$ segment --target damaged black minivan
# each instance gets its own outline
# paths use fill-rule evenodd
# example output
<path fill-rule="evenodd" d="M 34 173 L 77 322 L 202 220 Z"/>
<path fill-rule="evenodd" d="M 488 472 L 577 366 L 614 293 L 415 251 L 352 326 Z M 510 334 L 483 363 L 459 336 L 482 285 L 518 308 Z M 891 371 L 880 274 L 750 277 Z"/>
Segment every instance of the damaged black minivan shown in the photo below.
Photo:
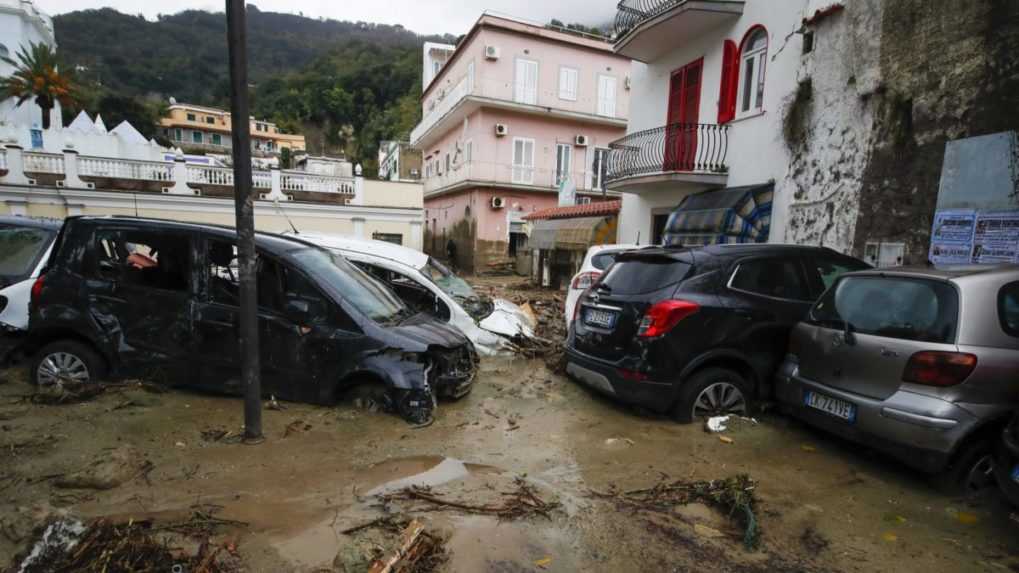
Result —
<path fill-rule="evenodd" d="M 35 353 L 30 372 L 32 381 L 40 385 L 90 383 L 108 376 L 153 378 L 214 391 L 242 393 L 238 342 L 239 296 L 236 232 L 230 228 L 159 220 L 119 217 L 80 217 L 67 219 L 48 264 L 32 289 L 29 338 Z M 260 233 L 256 235 L 260 354 L 263 392 L 282 399 L 321 404 L 333 403 L 355 388 L 374 388 L 376 402 L 415 423 L 430 422 L 437 397 L 460 398 L 471 390 L 478 358 L 470 342 L 454 328 L 408 308 L 387 287 L 334 253 L 295 238 Z"/>

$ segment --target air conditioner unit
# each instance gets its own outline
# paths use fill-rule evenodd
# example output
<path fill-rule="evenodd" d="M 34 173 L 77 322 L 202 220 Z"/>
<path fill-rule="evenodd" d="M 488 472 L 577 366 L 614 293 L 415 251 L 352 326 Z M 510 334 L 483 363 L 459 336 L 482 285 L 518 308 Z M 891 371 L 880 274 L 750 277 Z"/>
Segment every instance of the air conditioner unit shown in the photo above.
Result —
<path fill-rule="evenodd" d="M 420 171 L 417 169 L 412 168 L 409 173 L 411 177 L 416 179 L 420 177 Z"/>
<path fill-rule="evenodd" d="M 491 198 L 491 204 L 492 208 L 497 209 L 501 209 L 505 207 L 505 199 L 502 197 L 496 196 Z"/>
<path fill-rule="evenodd" d="M 626 76 L 624 80 L 624 86 L 626 90 L 630 90 L 631 88 L 631 78 L 630 76 Z"/>
<path fill-rule="evenodd" d="M 579 147 L 584 147 L 588 145 L 588 139 L 586 135 L 577 135 L 575 138 L 575 145 Z"/>
<path fill-rule="evenodd" d="M 498 47 L 493 45 L 486 45 L 485 48 L 485 58 L 489 60 L 498 60 L 500 56 L 500 51 Z"/>
<path fill-rule="evenodd" d="M 506 124 L 497 123 L 495 126 L 495 135 L 500 137 L 508 135 L 508 127 Z"/>

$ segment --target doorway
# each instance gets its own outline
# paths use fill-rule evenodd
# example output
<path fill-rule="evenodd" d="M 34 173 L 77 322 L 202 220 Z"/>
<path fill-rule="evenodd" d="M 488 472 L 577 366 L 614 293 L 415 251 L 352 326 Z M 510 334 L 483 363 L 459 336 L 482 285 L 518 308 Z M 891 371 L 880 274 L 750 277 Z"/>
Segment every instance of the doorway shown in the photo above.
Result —
<path fill-rule="evenodd" d="M 668 115 L 665 138 L 665 154 L 663 167 L 665 171 L 693 171 L 696 167 L 700 97 L 702 81 L 703 57 L 673 72 L 670 82 L 670 89 L 668 105 Z"/>

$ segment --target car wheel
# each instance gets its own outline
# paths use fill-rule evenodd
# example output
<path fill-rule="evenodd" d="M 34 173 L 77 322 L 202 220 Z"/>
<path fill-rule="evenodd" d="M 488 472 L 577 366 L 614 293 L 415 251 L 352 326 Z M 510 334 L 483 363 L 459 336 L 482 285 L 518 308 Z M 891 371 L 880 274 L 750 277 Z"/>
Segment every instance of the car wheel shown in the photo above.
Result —
<path fill-rule="evenodd" d="M 1019 508 L 1019 484 L 1013 478 L 1011 472 L 1019 460 L 1008 456 L 1000 456 L 995 465 L 995 472 L 998 484 L 1008 501 L 1017 508 Z"/>
<path fill-rule="evenodd" d="M 48 344 L 36 353 L 30 371 L 31 381 L 38 386 L 46 388 L 62 388 L 70 386 L 78 386 L 99 383 L 105 376 L 105 365 L 101 357 L 87 345 L 71 340 L 63 340 Z"/>
<path fill-rule="evenodd" d="M 726 368 L 708 368 L 698 372 L 682 383 L 678 401 L 673 410 L 673 416 L 679 423 L 691 423 L 696 419 L 729 414 L 747 415 L 752 407 L 751 396 L 746 380 L 739 374 Z"/>
<path fill-rule="evenodd" d="M 934 484 L 936 488 L 949 495 L 972 495 L 995 484 L 995 461 L 989 441 L 982 439 L 962 446 L 960 452 L 946 470 L 934 477 Z"/>
<path fill-rule="evenodd" d="M 363 383 L 352 388 L 345 393 L 345 397 L 355 408 L 364 411 L 375 412 L 389 411 L 393 409 L 393 401 L 389 390 L 383 385 L 379 383 Z"/>

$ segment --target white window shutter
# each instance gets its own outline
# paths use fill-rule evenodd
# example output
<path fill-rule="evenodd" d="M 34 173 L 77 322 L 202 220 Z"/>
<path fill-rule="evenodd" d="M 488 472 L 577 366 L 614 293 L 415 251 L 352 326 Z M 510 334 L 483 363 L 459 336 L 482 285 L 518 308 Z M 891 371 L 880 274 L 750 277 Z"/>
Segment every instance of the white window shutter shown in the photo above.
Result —
<path fill-rule="evenodd" d="M 598 111 L 599 115 L 610 117 L 615 117 L 616 113 L 616 102 L 617 78 L 610 76 L 599 76 L 599 104 Z"/>

